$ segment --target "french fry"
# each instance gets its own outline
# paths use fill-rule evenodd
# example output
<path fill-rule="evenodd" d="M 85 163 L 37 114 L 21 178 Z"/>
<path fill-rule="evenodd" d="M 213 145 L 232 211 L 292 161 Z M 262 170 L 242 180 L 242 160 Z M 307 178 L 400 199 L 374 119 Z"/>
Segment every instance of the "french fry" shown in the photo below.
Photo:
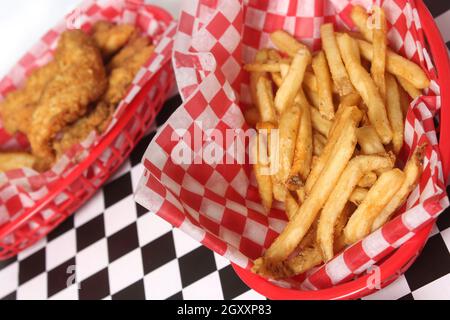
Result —
<path fill-rule="evenodd" d="M 299 104 L 301 111 L 300 125 L 298 130 L 298 134 L 297 138 L 293 163 L 287 182 L 290 189 L 297 190 L 307 178 L 309 174 L 311 166 L 313 147 L 312 127 L 311 118 L 311 107 L 306 103 Z"/>
<path fill-rule="evenodd" d="M 322 45 L 329 65 L 332 78 L 339 93 L 342 97 L 355 91 L 354 90 L 352 84 L 350 81 L 349 76 L 342 60 L 341 56 L 335 36 L 334 32 L 334 28 L 332 24 L 325 24 L 321 26 L 321 31 Z"/>
<path fill-rule="evenodd" d="M 350 196 L 349 201 L 353 203 L 354 205 L 359 206 L 363 201 L 366 197 L 368 193 L 368 190 L 363 188 L 359 188 L 357 187 Z"/>
<path fill-rule="evenodd" d="M 388 118 L 384 102 L 374 82 L 366 70 L 361 66 L 359 54 L 355 52 L 355 47 L 357 48 L 355 40 L 346 34 L 340 34 L 337 38 L 338 44 L 346 67 L 350 77 L 351 81 L 361 96 L 363 100 L 368 107 L 368 117 L 382 140 L 383 144 L 389 144 L 392 139 L 392 130 Z"/>
<path fill-rule="evenodd" d="M 276 73 L 271 73 L 271 77 L 273 81 L 278 88 L 280 87 L 283 81 L 283 79 L 281 75 L 281 73 L 274 72 Z"/>
<path fill-rule="evenodd" d="M 344 170 L 353 154 L 356 146 L 356 123 L 348 121 L 341 132 L 326 164 L 310 195 L 305 200 L 298 211 L 293 220 L 289 222 L 284 230 L 271 245 L 260 260 L 255 266 L 263 266 L 264 269 L 271 270 L 275 268 L 293 252 L 305 236 L 316 218 L 321 208 L 328 198 L 340 176 Z M 258 267 L 254 271 L 258 272 Z"/>
<path fill-rule="evenodd" d="M 296 40 L 293 36 L 286 32 L 282 30 L 280 30 L 273 32 L 270 36 L 272 41 L 279 50 L 284 52 L 288 54 L 289 56 L 294 57 L 295 57 L 297 53 L 301 50 L 308 50 L 308 48 L 303 44 Z"/>
<path fill-rule="evenodd" d="M 274 100 L 272 88 L 272 85 L 269 79 L 265 76 L 260 76 L 257 82 L 256 90 L 257 96 L 257 106 L 259 110 L 261 121 L 266 122 L 277 123 L 277 118 L 276 113 L 274 105 Z"/>
<path fill-rule="evenodd" d="M 254 73 L 250 73 L 250 91 L 252 99 L 252 100 L 256 105 L 259 109 L 258 103 L 257 86 L 257 85 L 259 78 L 266 75 L 266 73 L 262 72 L 252 72 Z M 255 62 L 260 63 L 265 63 L 268 59 L 268 50 L 266 49 L 262 49 L 257 52 L 255 58 Z"/>
<path fill-rule="evenodd" d="M 419 89 L 415 88 L 413 84 L 411 82 L 404 78 L 400 76 L 397 76 L 397 79 L 399 83 L 402 87 L 414 101 L 417 98 L 422 95 L 421 91 Z"/>
<path fill-rule="evenodd" d="M 391 217 L 395 211 L 403 205 L 410 194 L 418 184 L 418 181 L 422 172 L 423 151 L 423 147 L 419 147 L 415 152 L 411 158 L 407 163 L 404 169 L 405 179 L 402 185 L 398 191 L 394 196 L 389 203 L 383 210 L 380 215 L 378 215 L 373 223 L 372 227 L 372 231 L 376 230 L 383 226 Z"/>
<path fill-rule="evenodd" d="M 404 140 L 404 128 L 405 128 L 401 103 L 401 100 L 398 85 L 395 79 L 392 75 L 388 74 L 386 76 L 387 89 L 386 104 L 387 110 L 393 133 L 393 137 L 392 142 L 394 152 L 398 155 L 402 148 Z"/>
<path fill-rule="evenodd" d="M 319 133 L 314 133 L 313 138 L 314 144 L 313 142 L 314 147 L 313 149 L 315 151 L 313 152 L 315 156 L 320 156 L 322 153 L 327 141 L 325 137 Z"/>
<path fill-rule="evenodd" d="M 377 133 L 373 127 L 369 126 L 364 126 L 366 127 L 361 127 L 357 129 L 357 133 L 358 143 L 361 148 L 362 153 L 366 155 L 381 154 L 385 152 L 385 149 Z"/>
<path fill-rule="evenodd" d="M 373 36 L 373 31 L 371 27 L 368 22 L 369 22 L 369 16 L 365 9 L 361 6 L 357 5 L 353 7 L 351 14 L 351 18 L 354 23 L 357 27 L 366 40 L 372 42 Z"/>
<path fill-rule="evenodd" d="M 254 107 L 249 107 L 251 108 L 247 108 L 244 112 L 244 117 L 246 121 L 246 122 L 250 127 L 255 128 L 257 123 L 260 121 L 260 117 L 258 109 Z"/>
<path fill-rule="evenodd" d="M 301 205 L 305 200 L 306 198 L 306 196 L 304 187 L 300 187 L 296 192 L 298 198 Z"/>
<path fill-rule="evenodd" d="M 281 68 L 281 64 L 279 63 L 252 63 L 244 65 L 244 70 L 248 72 L 280 72 Z"/>
<path fill-rule="evenodd" d="M 377 174 L 374 172 L 369 172 L 365 174 L 358 183 L 358 187 L 365 188 L 371 188 L 376 182 L 378 178 Z"/>
<path fill-rule="evenodd" d="M 290 192 L 286 192 L 285 206 L 286 210 L 286 214 L 289 220 L 292 220 L 297 212 L 299 208 L 299 205 L 297 201 L 294 197 Z"/>
<path fill-rule="evenodd" d="M 283 60 L 283 58 L 279 52 L 275 49 L 267 49 L 268 59 L 269 60 L 279 62 Z M 290 64 L 290 62 L 287 63 Z"/>
<path fill-rule="evenodd" d="M 253 169 L 256 179 L 258 185 L 258 189 L 262 203 L 264 207 L 267 212 L 271 209 L 273 201 L 273 186 L 271 176 L 269 175 L 270 169 L 269 156 L 268 154 L 267 141 L 263 141 L 258 137 L 253 145 L 252 151 L 255 161 Z"/>
<path fill-rule="evenodd" d="M 296 141 L 298 134 L 301 111 L 299 106 L 295 104 L 284 112 L 280 117 L 279 126 L 279 144 L 277 152 L 279 160 L 275 175 L 273 176 L 274 194 L 275 199 L 279 201 L 285 201 L 287 188 L 286 189 L 286 184 L 293 162 L 296 144 Z"/>
<path fill-rule="evenodd" d="M 275 96 L 275 108 L 281 116 L 286 109 L 292 105 L 298 92 L 301 87 L 306 69 L 306 67 L 310 64 L 311 60 L 311 55 L 309 50 L 304 49 L 300 49 L 294 57 L 288 73 L 284 79 Z"/>
<path fill-rule="evenodd" d="M 359 105 L 361 101 L 361 96 L 356 92 L 354 92 L 340 98 L 340 105 L 347 106 L 357 106 Z"/>
<path fill-rule="evenodd" d="M 325 204 L 320 215 L 318 228 L 317 239 L 319 245 L 325 261 L 331 260 L 333 256 L 333 242 L 334 236 L 333 232 L 335 224 L 338 219 L 340 214 L 349 200 L 358 183 L 364 175 L 375 170 L 393 168 L 395 160 L 389 154 L 382 156 L 358 156 L 351 160 L 339 179 L 336 185 Z"/>
<path fill-rule="evenodd" d="M 309 88 L 305 87 L 304 90 L 308 99 L 314 107 L 318 110 L 319 110 L 320 104 L 320 99 L 319 94 L 315 91 L 309 90 Z M 324 119 L 329 120 L 327 119 L 321 115 Z"/>
<path fill-rule="evenodd" d="M 418 65 L 411 61 L 388 49 L 386 59 L 386 68 L 388 72 L 396 76 L 399 76 L 409 81 L 415 88 L 420 89 L 424 89 L 429 87 L 430 81 L 424 71 Z M 366 60 L 373 62 L 374 58 L 373 51 L 373 45 L 367 41 L 361 40 L 356 40 L 359 46 L 361 54 Z"/>
<path fill-rule="evenodd" d="M 318 92 L 317 78 L 314 73 L 307 71 L 305 73 L 303 84 L 310 90 L 316 92 Z"/>
<path fill-rule="evenodd" d="M 373 45 L 374 51 L 373 55 L 377 58 L 372 61 L 371 73 L 374 81 L 378 88 L 382 98 L 386 98 L 386 82 L 385 78 L 386 62 L 387 40 L 387 25 L 385 15 L 383 10 L 377 6 L 373 6 L 373 16 L 376 21 L 375 26 L 373 29 Z"/>
<path fill-rule="evenodd" d="M 374 186 L 369 191 L 365 199 L 353 214 L 344 230 L 346 244 L 352 244 L 360 240 L 369 234 L 375 220 L 382 212 L 384 208 L 388 205 L 402 185 L 405 179 L 405 175 L 400 169 L 393 169 L 386 172 L 381 175 Z"/>
<path fill-rule="evenodd" d="M 323 118 L 319 111 L 315 108 L 310 108 L 312 125 L 314 129 L 315 130 L 321 134 L 327 137 L 328 137 L 333 124 L 334 123 L 329 120 Z"/>
<path fill-rule="evenodd" d="M 319 110 L 322 116 L 329 120 L 333 120 L 335 111 L 333 103 L 332 82 L 331 76 L 326 58 L 324 52 L 320 51 L 312 60 L 312 67 L 316 76 L 317 80 L 317 90 L 319 98 Z"/>
<path fill-rule="evenodd" d="M 305 184 L 305 191 L 308 196 L 321 175 L 324 168 L 329 160 L 334 148 L 346 125 L 350 123 L 356 127 L 361 120 L 362 114 L 358 108 L 353 106 L 354 107 L 345 107 L 339 119 L 339 121 L 333 131 L 328 137 L 328 141 L 322 153 L 313 164 L 312 169 Z M 313 125 L 314 127 L 314 120 Z"/>
<path fill-rule="evenodd" d="M 22 152 L 7 152 L 3 153 L 0 153 L 0 172 L 5 172 L 11 170 L 23 168 L 33 168 L 36 163 L 36 158 L 32 155 L 28 153 Z"/>
<path fill-rule="evenodd" d="M 409 108 L 411 103 L 411 99 L 409 95 L 401 86 L 397 86 L 399 91 L 400 97 L 400 101 L 403 114 L 403 119 L 406 119 Z"/>

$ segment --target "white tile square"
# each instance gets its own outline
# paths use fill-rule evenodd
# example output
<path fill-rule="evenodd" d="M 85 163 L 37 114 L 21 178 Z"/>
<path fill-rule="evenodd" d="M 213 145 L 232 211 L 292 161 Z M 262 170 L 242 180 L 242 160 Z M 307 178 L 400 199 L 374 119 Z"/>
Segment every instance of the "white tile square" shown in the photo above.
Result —
<path fill-rule="evenodd" d="M 163 235 L 172 230 L 172 225 L 155 214 L 150 212 L 138 218 L 137 225 L 139 244 L 141 247 L 158 238 Z"/>
<path fill-rule="evenodd" d="M 216 264 L 217 269 L 220 270 L 229 265 L 230 263 L 230 261 L 224 257 L 220 255 L 213 251 Z"/>
<path fill-rule="evenodd" d="M 203 278 L 183 289 L 183 298 L 186 300 L 223 300 L 223 294 L 220 280 L 218 272 L 215 272 Z"/>
<path fill-rule="evenodd" d="M 264 296 L 260 294 L 253 290 L 250 290 L 246 292 L 233 299 L 234 300 L 268 300 Z"/>
<path fill-rule="evenodd" d="M 105 233 L 107 237 L 111 235 L 124 228 L 137 220 L 136 206 L 132 194 L 116 203 L 110 207 L 107 208 L 104 213 Z"/>
<path fill-rule="evenodd" d="M 74 227 L 78 227 L 89 221 L 93 218 L 101 214 L 104 210 L 104 199 L 102 191 L 98 191 L 95 195 L 76 212 L 74 216 Z"/>
<path fill-rule="evenodd" d="M 450 274 L 449 274 L 436 280 L 424 286 L 413 292 L 413 296 L 415 300 L 450 300 Z"/>
<path fill-rule="evenodd" d="M 22 285 L 18 288 L 17 293 L 17 300 L 43 300 L 47 299 L 47 273 L 43 273 Z"/>
<path fill-rule="evenodd" d="M 26 249 L 18 254 L 18 259 L 19 261 L 23 260 L 43 248 L 44 248 L 47 243 L 46 238 L 43 238 L 36 243 L 30 247 Z"/>
<path fill-rule="evenodd" d="M 101 239 L 101 240 L 91 245 L 80 252 L 76 256 L 76 277 L 78 282 L 80 282 L 108 266 L 108 256 L 107 239 Z"/>
<path fill-rule="evenodd" d="M 182 231 L 176 228 L 173 229 L 173 234 L 176 253 L 177 257 L 180 257 L 184 255 L 201 246 L 201 243 L 200 243 Z"/>
<path fill-rule="evenodd" d="M 144 277 L 144 284 L 146 299 L 151 300 L 159 300 L 166 299 L 179 292 L 182 290 L 182 286 L 179 267 L 178 260 L 174 260 L 153 271 Z"/>
<path fill-rule="evenodd" d="M 46 247 L 46 270 L 48 271 L 53 269 L 62 263 L 68 260 L 76 255 L 76 232 L 74 228 L 48 243 Z"/>
<path fill-rule="evenodd" d="M 142 258 L 140 249 L 136 249 L 122 257 L 110 264 L 108 268 L 109 274 L 110 293 L 114 294 L 123 289 L 131 285 L 143 277 L 144 273 L 143 268 Z"/>
<path fill-rule="evenodd" d="M 405 277 L 402 275 L 394 282 L 388 286 L 370 295 L 363 298 L 363 300 L 396 300 L 410 293 L 411 291 Z"/>
<path fill-rule="evenodd" d="M 15 262 L 0 271 L 0 298 L 5 297 L 16 289 L 18 285 L 18 264 L 19 263 Z"/>

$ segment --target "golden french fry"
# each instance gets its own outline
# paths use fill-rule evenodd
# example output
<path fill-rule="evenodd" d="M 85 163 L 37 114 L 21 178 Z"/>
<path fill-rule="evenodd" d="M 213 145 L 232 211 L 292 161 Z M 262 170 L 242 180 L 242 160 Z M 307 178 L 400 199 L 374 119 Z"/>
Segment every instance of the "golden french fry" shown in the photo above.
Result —
<path fill-rule="evenodd" d="M 361 6 L 357 5 L 353 7 L 351 14 L 351 18 L 352 20 L 366 40 L 372 42 L 373 36 L 373 31 L 371 27 L 368 22 L 369 22 L 369 16 L 365 9 Z"/>
<path fill-rule="evenodd" d="M 318 92 L 317 78 L 316 77 L 314 73 L 307 71 L 306 70 L 303 82 L 306 87 L 307 88 L 312 91 L 317 92 Z"/>
<path fill-rule="evenodd" d="M 395 211 L 401 207 L 405 202 L 412 191 L 414 190 L 418 183 L 420 176 L 422 172 L 423 148 L 419 147 L 407 163 L 404 169 L 405 179 L 402 185 L 398 191 L 394 196 L 389 203 L 383 210 L 380 215 L 377 216 L 373 223 L 372 227 L 372 231 L 376 230 L 383 226 L 391 217 Z"/>
<path fill-rule="evenodd" d="M 286 192 L 286 201 L 285 199 L 286 214 L 289 220 L 292 220 L 297 212 L 298 211 L 299 205 L 297 201 L 290 192 Z"/>
<path fill-rule="evenodd" d="M 414 86 L 413 84 L 406 79 L 400 76 L 397 76 L 397 79 L 399 83 L 402 87 L 408 94 L 413 100 L 414 100 L 422 95 L 421 91 L 415 87 Z"/>
<path fill-rule="evenodd" d="M 296 192 L 300 203 L 301 204 L 305 201 L 306 197 L 305 191 L 304 187 L 300 187 Z"/>
<path fill-rule="evenodd" d="M 314 107 L 318 110 L 319 110 L 320 104 L 320 99 L 319 94 L 315 91 L 310 90 L 305 86 L 304 90 L 308 99 Z"/>
<path fill-rule="evenodd" d="M 311 117 L 312 125 L 314 129 L 315 130 L 326 137 L 328 137 L 333 124 L 334 123 L 329 120 L 323 118 L 319 111 L 315 108 L 310 109 L 311 113 Z"/>
<path fill-rule="evenodd" d="M 321 26 L 321 32 L 322 44 L 329 66 L 331 72 L 332 78 L 338 91 L 341 96 L 345 96 L 355 91 L 350 81 L 349 76 L 342 60 L 338 45 L 335 37 L 334 28 L 332 24 L 325 24 Z"/>
<path fill-rule="evenodd" d="M 369 191 L 365 199 L 353 214 L 344 230 L 346 244 L 352 244 L 362 239 L 370 233 L 374 221 L 382 212 L 384 208 L 388 205 L 402 185 L 405 179 L 405 175 L 400 169 L 393 169 L 386 172 L 381 175 L 374 186 Z"/>
<path fill-rule="evenodd" d="M 284 79 L 275 96 L 275 107 L 279 114 L 281 115 L 287 108 L 291 107 L 299 90 L 301 87 L 306 69 L 306 67 L 310 64 L 311 60 L 311 55 L 309 51 L 305 49 L 300 49 L 294 57 L 288 73 Z"/>
<path fill-rule="evenodd" d="M 279 160 L 275 175 L 273 176 L 274 190 L 274 196 L 277 201 L 285 201 L 287 188 L 286 187 L 286 182 L 288 178 L 293 161 L 298 133 L 301 113 L 299 105 L 294 104 L 293 106 L 289 108 L 281 115 L 279 123 L 279 143 L 277 152 Z"/>
<path fill-rule="evenodd" d="M 271 176 L 269 175 L 270 171 L 270 165 L 267 145 L 267 141 L 263 141 L 258 137 L 253 145 L 253 150 L 252 150 L 255 162 L 253 166 L 253 170 L 255 175 L 258 186 L 258 190 L 261 198 L 262 203 L 264 207 L 267 212 L 271 209 L 273 201 L 273 186 Z"/>
<path fill-rule="evenodd" d="M 386 98 L 386 82 L 385 77 L 386 63 L 387 41 L 387 25 L 385 15 L 383 10 L 377 6 L 373 6 L 373 16 L 375 16 L 376 23 L 373 32 L 373 42 L 374 54 L 375 58 L 372 63 L 371 72 L 374 81 L 378 88 L 382 98 Z"/>
<path fill-rule="evenodd" d="M 342 133 L 345 127 L 349 122 L 356 127 L 361 120 L 362 114 L 360 110 L 357 107 L 352 106 L 348 107 L 345 107 L 334 130 L 328 137 L 328 141 L 324 148 L 321 155 L 313 163 L 312 169 L 305 184 L 305 191 L 308 196 L 319 178 L 322 174 L 322 172 L 330 158 L 333 149 Z M 338 120 L 336 116 L 336 121 Z M 313 125 L 314 127 L 314 120 Z"/>
<path fill-rule="evenodd" d="M 257 96 L 256 104 L 259 109 L 259 113 L 260 115 L 261 121 L 266 122 L 276 123 L 277 119 L 276 113 L 274 105 L 274 100 L 272 88 L 272 85 L 269 79 L 265 76 L 260 76 L 257 82 L 256 90 Z"/>
<path fill-rule="evenodd" d="M 368 117 L 382 140 L 383 144 L 389 144 L 392 139 L 392 130 L 387 115 L 385 104 L 374 82 L 366 70 L 361 66 L 359 54 L 355 54 L 355 47 L 357 48 L 355 40 L 346 34 L 341 34 L 336 38 L 346 67 L 350 77 L 351 81 L 368 107 Z"/>
<path fill-rule="evenodd" d="M 429 87 L 430 81 L 424 71 L 418 65 L 411 61 L 388 49 L 386 59 L 386 67 L 387 71 L 396 76 L 399 76 L 409 81 L 415 88 L 420 89 L 424 89 Z M 373 45 L 367 41 L 361 40 L 356 40 L 359 46 L 361 54 L 366 60 L 373 62 L 374 58 L 373 51 Z"/>
<path fill-rule="evenodd" d="M 361 97 L 357 92 L 353 92 L 353 93 L 347 95 L 340 98 L 340 105 L 347 106 L 357 106 L 359 105 L 361 101 Z"/>
<path fill-rule="evenodd" d="M 327 141 L 325 137 L 319 133 L 314 133 L 313 138 L 314 143 L 313 141 L 314 149 L 313 147 L 314 152 L 313 152 L 315 156 L 320 156 L 322 153 Z"/>
<path fill-rule="evenodd" d="M 282 30 L 280 30 L 273 32 L 270 36 L 272 41 L 279 50 L 284 52 L 288 54 L 289 56 L 293 57 L 301 50 L 309 50 L 305 45 L 296 40 L 293 36 L 286 32 Z"/>
<path fill-rule="evenodd" d="M 259 78 L 266 75 L 266 73 L 262 72 L 261 73 L 257 72 L 253 72 L 255 73 L 250 73 L 250 91 L 253 103 L 255 103 L 259 109 L 258 102 L 257 89 L 257 85 Z M 260 63 L 265 63 L 268 59 L 268 50 L 266 49 L 260 49 L 256 54 L 255 58 L 255 62 Z"/>
<path fill-rule="evenodd" d="M 0 153 L 0 172 L 5 172 L 11 170 L 23 168 L 33 168 L 36 163 L 36 158 L 32 155 L 28 153 L 22 152 L 7 152 L 3 153 Z"/>
<path fill-rule="evenodd" d="M 374 172 L 369 172 L 365 174 L 358 183 L 358 187 L 365 188 L 371 188 L 376 182 L 378 178 L 377 174 Z"/>
<path fill-rule="evenodd" d="M 361 204 L 366 197 L 368 193 L 368 190 L 363 188 L 356 188 L 352 193 L 349 199 L 349 201 L 358 206 Z"/>
<path fill-rule="evenodd" d="M 362 153 L 366 155 L 380 154 L 385 152 L 385 149 L 376 131 L 373 127 L 369 126 L 365 126 L 357 129 L 357 133 L 358 143 L 361 148 Z"/>
<path fill-rule="evenodd" d="M 319 98 L 319 110 L 322 116 L 329 120 L 333 120 L 335 111 L 334 109 L 332 87 L 332 81 L 326 57 L 323 51 L 321 51 L 312 59 L 312 67 L 316 76 L 317 80 L 317 90 Z"/>
<path fill-rule="evenodd" d="M 406 119 L 409 108 L 411 103 L 411 99 L 409 95 L 401 86 L 397 86 L 399 91 L 400 97 L 400 101 L 403 115 L 403 119 Z"/>
<path fill-rule="evenodd" d="M 401 100 L 398 85 L 395 79 L 392 75 L 388 74 L 386 76 L 387 91 L 386 94 L 386 103 L 388 115 L 391 125 L 393 132 L 393 136 L 392 143 L 394 152 L 398 154 L 402 148 L 404 140 L 404 128 L 405 128 L 401 103 Z"/>
<path fill-rule="evenodd" d="M 302 103 L 304 104 L 299 103 L 301 111 L 300 125 L 298 132 L 293 163 L 287 182 L 290 189 L 297 190 L 307 178 L 309 174 L 311 166 L 313 147 L 313 145 L 311 115 L 311 108 L 308 104 Z"/>
<path fill-rule="evenodd" d="M 329 262 L 333 257 L 333 251 L 334 227 L 338 219 L 340 214 L 349 200 L 352 193 L 363 176 L 368 173 L 375 170 L 393 168 L 395 160 L 389 154 L 382 156 L 358 156 L 351 160 L 342 174 L 324 206 L 320 215 L 317 236 L 317 240 L 322 252 L 324 260 Z"/>
<path fill-rule="evenodd" d="M 268 270 L 274 269 L 292 253 L 305 236 L 316 218 L 321 208 L 328 198 L 340 176 L 350 160 L 354 152 L 356 145 L 356 123 L 348 121 L 341 132 L 326 164 L 321 174 L 309 196 L 301 206 L 294 218 L 289 222 L 284 230 L 270 246 L 261 259 L 262 265 L 259 261 L 257 265 L 261 265 Z"/>
<path fill-rule="evenodd" d="M 281 63 L 252 63 L 244 65 L 244 70 L 248 72 L 280 72 L 281 68 Z"/>
<path fill-rule="evenodd" d="M 273 49 L 267 49 L 268 59 L 269 60 L 274 61 L 278 61 L 278 62 L 283 60 L 283 58 L 279 52 L 277 50 Z M 291 62 L 287 63 L 290 64 L 290 63 Z"/>
<path fill-rule="evenodd" d="M 251 127 L 255 128 L 257 123 L 260 121 L 260 117 L 258 109 L 254 107 L 249 107 L 251 108 L 247 108 L 244 112 L 244 117 L 245 119 L 247 124 Z"/>
<path fill-rule="evenodd" d="M 271 76 L 272 80 L 278 88 L 280 87 L 283 81 L 283 79 L 281 75 L 281 73 L 277 73 L 277 72 L 275 73 L 271 73 Z"/>

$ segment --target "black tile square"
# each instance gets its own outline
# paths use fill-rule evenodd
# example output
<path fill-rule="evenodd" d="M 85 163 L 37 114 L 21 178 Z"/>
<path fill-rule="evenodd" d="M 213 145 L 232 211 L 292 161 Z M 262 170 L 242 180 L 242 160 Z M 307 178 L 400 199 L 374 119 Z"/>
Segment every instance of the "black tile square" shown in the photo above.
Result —
<path fill-rule="evenodd" d="M 108 248 L 109 260 L 110 263 L 128 253 L 139 247 L 137 228 L 135 223 L 132 224 L 112 235 L 107 239 L 108 244 Z"/>
<path fill-rule="evenodd" d="M 225 300 L 229 300 L 233 299 L 242 294 L 250 290 L 250 288 L 245 284 L 240 279 L 236 274 L 233 269 L 231 265 L 228 266 L 220 270 L 219 269 L 219 274 L 221 282 L 222 289 Z"/>
<path fill-rule="evenodd" d="M 140 217 L 149 212 L 149 210 L 148 210 L 142 206 L 137 203 L 136 204 L 136 208 L 137 216 Z"/>
<path fill-rule="evenodd" d="M 76 229 L 77 253 L 92 244 L 105 237 L 105 233 L 104 220 L 103 215 L 99 215 Z"/>
<path fill-rule="evenodd" d="M 450 211 L 449 207 L 446 211 L 441 214 L 437 220 L 437 226 L 440 231 L 443 231 L 449 228 L 450 228 Z"/>
<path fill-rule="evenodd" d="M 15 291 L 11 293 L 6 296 L 5 296 L 1 299 L 0 300 L 6 300 L 4 301 L 8 300 L 10 301 L 14 300 L 17 300 L 17 292 Z"/>
<path fill-rule="evenodd" d="M 50 297 L 65 289 L 72 284 L 76 284 L 76 280 L 74 276 L 75 274 L 75 267 L 76 265 L 75 258 L 71 258 L 48 272 L 47 278 L 48 290 L 48 297 Z"/>
<path fill-rule="evenodd" d="M 139 280 L 139 281 L 113 295 L 112 294 L 112 299 L 115 300 L 145 300 L 145 293 L 143 280 Z"/>
<path fill-rule="evenodd" d="M 182 100 L 180 95 L 177 95 L 166 101 L 163 106 L 160 112 L 157 116 L 156 121 L 157 125 L 159 126 L 163 125 L 178 107 L 182 104 Z"/>
<path fill-rule="evenodd" d="M 107 208 L 118 202 L 133 193 L 132 187 L 131 176 L 130 172 L 129 172 L 110 182 L 103 187 L 104 198 L 105 208 Z"/>
<path fill-rule="evenodd" d="M 177 293 L 166 299 L 169 300 L 181 300 L 185 299 L 183 297 L 182 291 L 181 291 Z"/>
<path fill-rule="evenodd" d="M 216 270 L 216 265 L 213 253 L 212 251 L 203 246 L 198 248 L 180 258 L 179 259 L 179 264 L 182 283 L 183 287 L 187 287 L 187 286 L 204 277 L 208 275 Z"/>
<path fill-rule="evenodd" d="M 3 261 L 0 261 L 0 271 L 5 268 L 17 261 L 17 256 L 15 256 L 13 257 Z"/>
<path fill-rule="evenodd" d="M 424 0 L 425 5 L 427 6 L 434 18 L 444 13 L 448 10 L 450 10 L 450 2 L 449 2 L 445 0 Z"/>
<path fill-rule="evenodd" d="M 144 274 L 147 274 L 152 271 L 173 260 L 176 259 L 176 255 L 173 236 L 172 232 L 169 232 L 164 235 L 141 248 L 144 271 Z"/>
<path fill-rule="evenodd" d="M 57 227 L 57 228 L 47 235 L 47 239 L 49 242 L 55 239 L 61 235 L 74 228 L 74 217 L 75 216 L 71 215 Z"/>
<path fill-rule="evenodd" d="M 398 299 L 399 300 L 403 300 L 407 301 L 414 300 L 413 295 L 410 293 Z"/>
<path fill-rule="evenodd" d="M 155 130 L 148 135 L 144 136 L 135 147 L 131 153 L 129 159 L 130 157 L 131 166 L 133 167 L 140 163 L 142 159 L 144 154 L 148 147 L 151 141 L 157 132 Z"/>
<path fill-rule="evenodd" d="M 19 285 L 23 284 L 28 281 L 42 273 L 46 271 L 46 263 L 45 248 L 43 248 L 38 251 L 27 257 L 19 262 Z"/>
<path fill-rule="evenodd" d="M 97 273 L 82 281 L 80 284 L 79 296 L 80 300 L 97 300 L 102 299 L 108 296 L 110 290 L 109 286 L 108 269 L 106 268 Z"/>
<path fill-rule="evenodd" d="M 419 289 L 425 285 L 434 281 L 449 273 L 450 273 L 450 256 L 447 248 L 440 234 L 437 234 L 429 239 L 423 251 L 413 265 L 406 271 L 405 276 L 411 290 L 412 291 Z"/>

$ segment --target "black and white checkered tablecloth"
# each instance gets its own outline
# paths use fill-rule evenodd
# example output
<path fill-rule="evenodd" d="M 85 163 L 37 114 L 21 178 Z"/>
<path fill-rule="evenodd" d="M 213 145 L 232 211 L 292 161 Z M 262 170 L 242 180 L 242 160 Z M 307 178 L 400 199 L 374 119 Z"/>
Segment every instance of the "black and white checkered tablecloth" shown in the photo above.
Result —
<path fill-rule="evenodd" d="M 208 299 L 265 299 L 241 282 L 225 259 L 202 246 L 188 236 L 153 214 L 134 203 L 132 195 L 142 171 L 140 160 L 154 134 L 149 134 L 137 147 L 121 170 L 98 192 L 96 196 L 46 238 L 14 258 L 0 263 L 0 298 L 9 299 Z M 422 254 L 412 267 L 392 285 L 365 299 L 450 299 L 450 212 L 446 212 L 439 219 Z M 428 5 L 450 49 L 450 2 L 442 0 L 425 0 Z M 157 120 L 157 124 L 161 125 L 182 101 L 176 97 L 169 100 Z M 75 277 L 77 284 L 70 285 Z"/>

